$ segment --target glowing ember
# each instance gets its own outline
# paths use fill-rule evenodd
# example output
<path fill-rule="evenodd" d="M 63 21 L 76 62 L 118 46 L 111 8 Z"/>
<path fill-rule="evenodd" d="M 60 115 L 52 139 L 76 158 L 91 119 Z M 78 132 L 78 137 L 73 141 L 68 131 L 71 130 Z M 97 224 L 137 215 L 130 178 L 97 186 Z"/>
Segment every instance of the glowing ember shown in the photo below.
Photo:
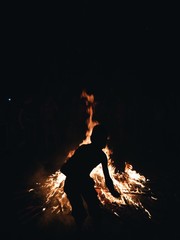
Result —
<path fill-rule="evenodd" d="M 151 215 L 147 209 L 142 204 L 140 196 L 147 195 L 151 196 L 151 191 L 148 185 L 148 180 L 145 176 L 141 175 L 134 170 L 133 169 L 132 165 L 126 162 L 125 167 L 123 172 L 119 172 L 113 165 L 113 161 L 110 157 L 112 153 L 110 149 L 107 147 L 103 150 L 107 156 L 108 160 L 108 168 L 116 189 L 121 194 L 120 198 L 114 198 L 106 187 L 105 184 L 104 177 L 101 164 L 94 168 L 90 175 L 95 182 L 95 188 L 98 194 L 98 197 L 103 207 L 105 207 L 118 216 L 118 209 L 125 205 L 129 205 L 133 206 L 137 209 L 140 209 L 147 213 L 149 218 L 151 218 Z M 66 176 L 59 170 L 53 174 L 47 177 L 47 178 L 43 183 L 39 183 L 39 188 L 44 200 L 44 203 L 42 207 L 42 211 L 49 213 L 54 213 L 71 214 L 71 205 L 64 191 L 64 183 Z M 83 90 L 81 97 L 85 98 L 86 102 L 87 110 L 89 117 L 87 120 L 87 125 L 88 129 L 86 133 L 86 137 L 80 145 L 90 143 L 90 137 L 92 133 L 93 127 L 99 123 L 97 121 L 93 121 L 93 115 L 94 97 L 93 95 L 89 95 Z M 67 159 L 74 154 L 75 149 L 68 153 Z M 28 190 L 33 192 L 33 189 Z"/>

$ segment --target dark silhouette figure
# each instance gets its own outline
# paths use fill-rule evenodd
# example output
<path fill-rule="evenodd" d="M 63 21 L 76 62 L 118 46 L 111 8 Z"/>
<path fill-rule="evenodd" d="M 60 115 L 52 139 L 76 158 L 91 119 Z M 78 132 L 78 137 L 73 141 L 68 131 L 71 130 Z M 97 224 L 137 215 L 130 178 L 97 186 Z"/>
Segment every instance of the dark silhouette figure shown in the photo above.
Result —
<path fill-rule="evenodd" d="M 94 187 L 95 182 L 90 176 L 90 172 L 98 165 L 101 163 L 105 179 L 106 185 L 111 193 L 115 197 L 119 197 L 120 195 L 115 189 L 111 178 L 109 174 L 107 163 L 107 155 L 101 150 L 106 146 L 108 137 L 106 129 L 101 125 L 96 125 L 93 130 L 91 137 L 91 143 L 79 146 L 72 157 L 68 159 L 61 169 L 61 172 L 65 174 L 66 178 L 65 181 L 64 190 L 71 204 L 72 208 L 72 214 L 79 229 L 82 227 L 84 222 L 88 215 L 91 217 L 94 229 L 94 230 L 100 227 L 101 223 L 102 211 L 101 205 Z"/>

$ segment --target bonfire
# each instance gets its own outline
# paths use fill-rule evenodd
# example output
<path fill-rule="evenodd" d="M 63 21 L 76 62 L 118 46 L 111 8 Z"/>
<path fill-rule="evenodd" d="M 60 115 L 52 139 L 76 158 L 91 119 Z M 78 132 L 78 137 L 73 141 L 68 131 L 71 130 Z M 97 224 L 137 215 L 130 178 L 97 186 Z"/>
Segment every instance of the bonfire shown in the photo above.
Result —
<path fill-rule="evenodd" d="M 134 170 L 132 164 L 125 162 L 125 166 L 123 171 L 119 171 L 115 166 L 112 157 L 112 150 L 107 146 L 103 149 L 108 159 L 108 165 L 109 171 L 116 189 L 120 193 L 120 197 L 118 198 L 113 197 L 105 185 L 105 181 L 104 178 L 101 164 L 94 168 L 90 174 L 90 177 L 92 177 L 95 183 L 95 188 L 97 192 L 100 202 L 103 208 L 109 211 L 119 217 L 121 212 L 121 210 L 124 206 L 128 206 L 132 207 L 137 210 L 140 210 L 146 214 L 151 219 L 151 214 L 149 210 L 143 205 L 142 197 L 145 196 L 151 199 L 156 200 L 149 186 L 149 179 Z M 54 216 L 58 214 L 65 215 L 70 215 L 72 208 L 70 203 L 64 190 L 64 184 L 66 177 L 59 168 L 57 171 L 50 175 L 45 179 L 41 182 L 37 182 L 35 187 L 28 190 L 30 192 L 34 192 L 43 199 L 41 206 L 41 210 L 48 215 Z M 81 97 L 85 99 L 86 106 L 86 110 L 89 116 L 86 121 L 87 125 L 86 137 L 85 138 L 80 145 L 87 144 L 91 142 L 90 138 L 92 133 L 93 127 L 100 123 L 93 120 L 94 95 L 88 95 L 86 91 L 82 91 Z M 73 155 L 76 149 L 72 149 L 67 155 L 66 160 Z"/>

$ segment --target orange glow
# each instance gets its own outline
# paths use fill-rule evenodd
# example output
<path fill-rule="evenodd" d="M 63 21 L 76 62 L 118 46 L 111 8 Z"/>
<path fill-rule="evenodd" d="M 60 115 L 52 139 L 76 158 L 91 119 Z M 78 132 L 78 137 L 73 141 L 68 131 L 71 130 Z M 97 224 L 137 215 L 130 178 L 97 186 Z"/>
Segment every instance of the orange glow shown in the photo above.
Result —
<path fill-rule="evenodd" d="M 143 205 L 140 197 L 144 194 L 151 193 L 151 190 L 148 186 L 148 179 L 144 176 L 138 173 L 134 170 L 132 165 L 126 162 L 125 167 L 123 172 L 119 172 L 114 166 L 111 157 L 112 151 L 107 147 L 103 149 L 108 159 L 108 165 L 109 171 L 113 181 L 114 185 L 117 190 L 121 194 L 120 198 L 114 198 L 106 188 L 104 178 L 101 164 L 94 168 L 90 175 L 93 179 L 95 183 L 95 188 L 98 194 L 98 197 L 103 206 L 111 209 L 112 212 L 117 215 L 116 209 L 121 207 L 125 205 L 129 205 L 133 206 L 137 209 L 140 209 L 147 213 L 149 218 L 151 218 L 151 214 Z M 59 169 L 55 173 L 47 177 L 47 179 L 42 183 L 40 183 L 40 189 L 45 201 L 43 206 L 42 211 L 53 214 L 56 213 L 71 214 L 71 206 L 69 201 L 64 190 L 64 182 L 66 177 Z M 89 118 L 87 120 L 87 125 L 88 129 L 86 133 L 86 137 L 80 145 L 90 143 L 90 137 L 92 133 L 93 127 L 98 124 L 98 121 L 93 121 L 94 95 L 89 95 L 83 90 L 81 97 L 85 98 L 87 109 L 87 113 L 89 114 Z M 69 152 L 67 158 L 73 155 L 75 150 Z M 32 192 L 32 189 L 28 190 Z"/>
<path fill-rule="evenodd" d="M 95 126 L 99 124 L 98 121 L 93 121 L 93 113 L 94 99 L 94 95 L 89 95 L 84 91 L 82 91 L 81 97 L 84 97 L 86 99 L 87 113 L 89 114 L 89 118 L 88 118 L 86 123 L 87 123 L 88 130 L 86 132 L 86 137 L 82 142 L 80 145 L 85 144 L 91 143 L 90 137 L 92 133 L 92 131 L 94 127 Z"/>

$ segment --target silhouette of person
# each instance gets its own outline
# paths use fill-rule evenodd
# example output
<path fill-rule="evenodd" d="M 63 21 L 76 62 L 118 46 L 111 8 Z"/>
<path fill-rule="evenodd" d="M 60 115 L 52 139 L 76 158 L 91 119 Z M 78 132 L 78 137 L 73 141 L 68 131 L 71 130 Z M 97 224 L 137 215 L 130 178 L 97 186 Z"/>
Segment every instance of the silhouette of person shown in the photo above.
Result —
<path fill-rule="evenodd" d="M 105 178 L 105 183 L 111 193 L 114 197 L 118 197 L 121 195 L 115 190 L 111 176 L 110 178 L 107 162 L 107 156 L 102 150 L 106 145 L 108 136 L 107 131 L 105 127 L 101 125 L 96 125 L 93 129 L 91 137 L 91 143 L 87 144 L 80 145 L 76 150 L 73 156 L 68 159 L 62 166 L 61 171 L 66 177 L 64 186 L 64 190 L 69 200 L 72 207 L 72 215 L 74 218 L 77 225 L 78 229 L 82 229 L 84 223 L 89 214 L 90 218 L 91 217 L 94 229 L 98 229 L 101 225 L 102 209 L 100 205 L 100 201 L 98 197 L 97 193 L 94 187 L 95 183 L 93 179 L 90 177 L 90 173 L 97 165 L 102 164 L 103 173 Z"/>

